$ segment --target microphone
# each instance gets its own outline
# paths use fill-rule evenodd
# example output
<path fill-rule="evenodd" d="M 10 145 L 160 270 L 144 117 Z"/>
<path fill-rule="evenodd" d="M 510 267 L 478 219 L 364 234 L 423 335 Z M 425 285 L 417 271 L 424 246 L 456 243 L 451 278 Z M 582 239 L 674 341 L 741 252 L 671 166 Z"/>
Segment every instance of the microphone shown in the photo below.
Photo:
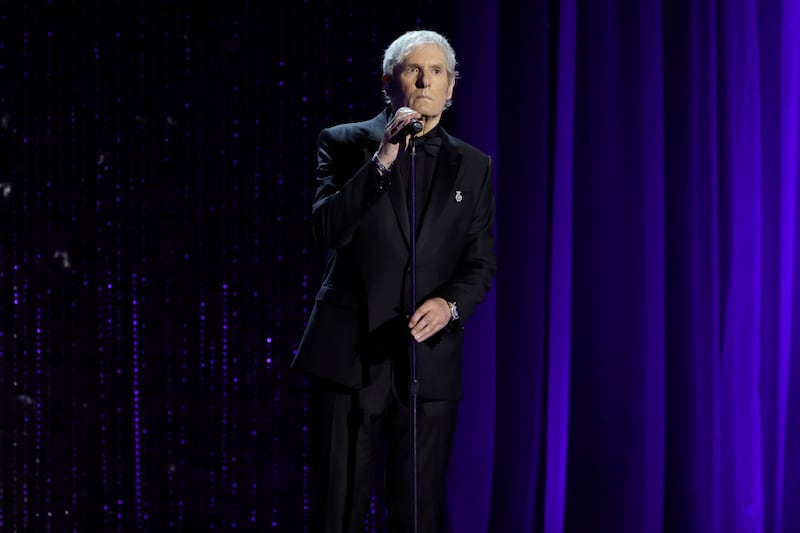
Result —
<path fill-rule="evenodd" d="M 412 137 L 420 133 L 423 129 L 423 125 L 421 121 L 417 120 L 413 120 L 408 124 L 393 137 L 390 142 L 394 143 L 398 143 L 405 138 L 406 135 L 411 135 Z"/>
<path fill-rule="evenodd" d="M 417 134 L 421 132 L 423 128 L 422 122 L 418 120 L 412 120 L 406 127 L 404 130 L 407 133 L 411 134 L 412 136 Z"/>

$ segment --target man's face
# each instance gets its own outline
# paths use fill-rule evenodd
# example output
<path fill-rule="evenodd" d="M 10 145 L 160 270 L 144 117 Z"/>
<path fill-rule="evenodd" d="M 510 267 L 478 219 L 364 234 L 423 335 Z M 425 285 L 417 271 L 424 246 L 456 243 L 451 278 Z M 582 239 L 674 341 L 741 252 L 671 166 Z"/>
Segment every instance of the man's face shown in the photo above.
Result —
<path fill-rule="evenodd" d="M 434 44 L 423 44 L 413 48 L 406 58 L 404 62 L 397 66 L 394 73 L 394 80 L 388 83 L 387 92 L 395 109 L 404 106 L 410 107 L 426 117 L 438 117 L 442 112 L 446 103 L 452 96 L 454 84 L 454 80 L 449 79 L 446 67 L 445 54 L 439 46 Z"/>

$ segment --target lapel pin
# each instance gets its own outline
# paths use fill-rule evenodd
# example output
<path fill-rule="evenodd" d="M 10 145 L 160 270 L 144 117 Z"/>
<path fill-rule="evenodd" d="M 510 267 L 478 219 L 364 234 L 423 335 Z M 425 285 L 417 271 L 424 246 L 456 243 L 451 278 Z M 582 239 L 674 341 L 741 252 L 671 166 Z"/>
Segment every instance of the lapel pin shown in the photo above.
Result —
<path fill-rule="evenodd" d="M 460 202 L 463 200 L 462 191 L 460 190 L 456 190 L 455 194 L 455 198 L 456 202 Z"/>

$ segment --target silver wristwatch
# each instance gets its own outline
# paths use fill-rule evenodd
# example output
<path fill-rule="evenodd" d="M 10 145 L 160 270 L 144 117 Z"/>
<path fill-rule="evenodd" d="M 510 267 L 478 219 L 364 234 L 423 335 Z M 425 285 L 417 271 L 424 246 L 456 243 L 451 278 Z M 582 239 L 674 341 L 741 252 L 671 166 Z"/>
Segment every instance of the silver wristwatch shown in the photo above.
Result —
<path fill-rule="evenodd" d="M 456 302 L 447 302 L 450 308 L 451 318 L 452 321 L 454 322 L 459 320 L 459 315 L 457 306 Z"/>

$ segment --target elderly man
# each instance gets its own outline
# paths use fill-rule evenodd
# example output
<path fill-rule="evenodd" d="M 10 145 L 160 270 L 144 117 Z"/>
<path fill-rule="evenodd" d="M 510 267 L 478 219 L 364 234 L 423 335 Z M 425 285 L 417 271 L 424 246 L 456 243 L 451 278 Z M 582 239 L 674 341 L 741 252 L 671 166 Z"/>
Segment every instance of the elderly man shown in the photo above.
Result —
<path fill-rule="evenodd" d="M 313 531 L 361 531 L 373 484 L 377 452 L 386 449 L 386 488 L 390 528 L 399 532 L 410 531 L 412 446 L 409 431 L 409 347 L 414 343 L 418 381 L 417 442 L 419 473 L 419 531 L 430 532 L 442 529 L 446 470 L 451 452 L 461 388 L 462 327 L 491 286 L 496 269 L 493 242 L 494 202 L 490 156 L 447 133 L 439 124 L 443 111 L 450 106 L 457 77 L 455 53 L 446 38 L 433 31 L 410 31 L 397 38 L 384 52 L 382 82 L 388 107 L 371 120 L 326 128 L 319 135 L 316 193 L 312 208 L 314 237 L 330 250 L 326 271 L 292 367 L 310 375 L 313 470 L 315 482 Z M 416 227 L 415 302 L 411 302 L 410 230 Z M 416 221 L 409 221 L 409 175 L 416 175 Z M 415 158 L 410 156 L 412 122 L 422 123 L 415 140 Z"/>

